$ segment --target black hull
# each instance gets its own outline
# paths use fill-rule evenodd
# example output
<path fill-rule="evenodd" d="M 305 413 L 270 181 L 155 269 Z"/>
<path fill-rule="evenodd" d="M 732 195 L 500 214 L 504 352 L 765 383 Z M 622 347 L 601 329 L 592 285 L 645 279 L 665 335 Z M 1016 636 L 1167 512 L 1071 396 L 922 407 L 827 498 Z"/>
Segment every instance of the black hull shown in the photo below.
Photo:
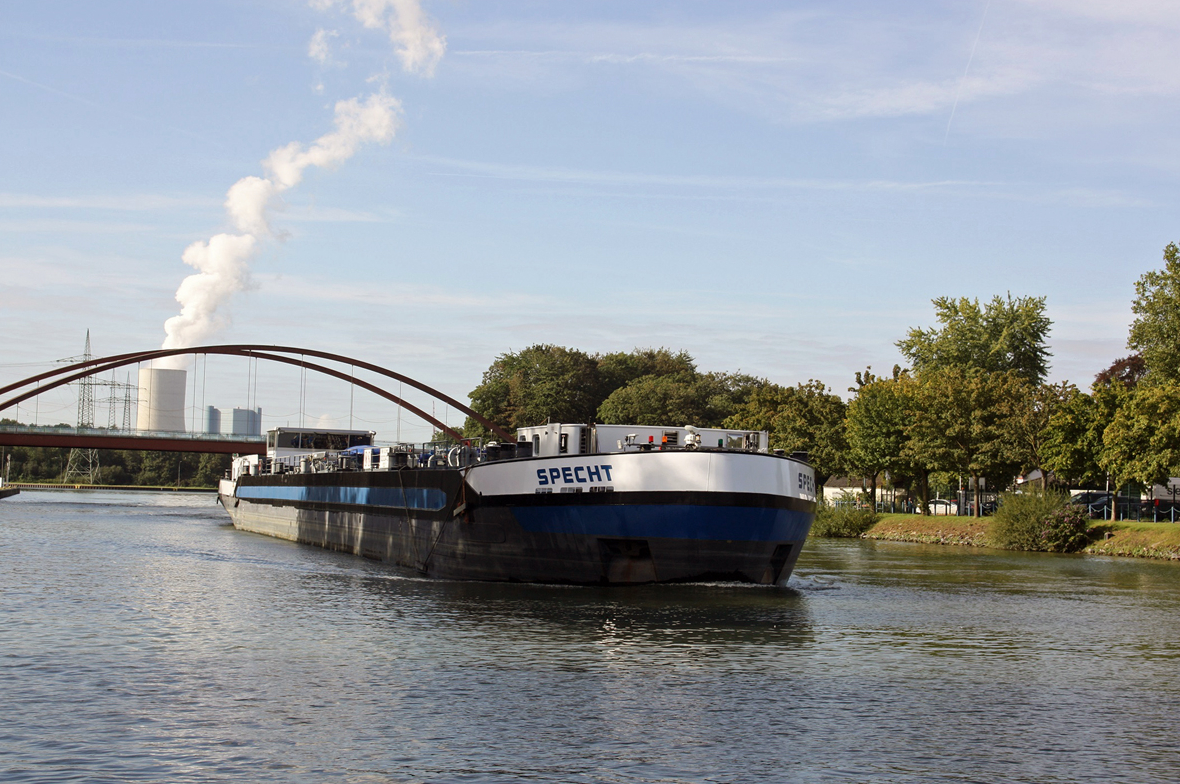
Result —
<path fill-rule="evenodd" d="M 729 581 L 775 584 L 789 577 L 807 533 L 815 507 L 770 496 L 739 499 L 698 494 L 672 494 L 619 493 L 606 497 L 561 495 L 481 498 L 466 485 L 461 470 L 435 470 L 241 477 L 238 495 L 278 495 L 317 486 L 336 492 L 344 480 L 351 494 L 368 493 L 366 498 L 405 499 L 436 491 L 446 494 L 444 507 L 431 509 L 276 498 L 238 498 L 223 492 L 220 498 L 238 528 L 393 564 L 426 576 L 445 579 L 586 584 L 629 584 L 654 582 Z M 735 514 L 735 524 L 758 532 L 757 537 L 726 539 L 685 535 L 684 521 L 727 524 Z M 672 534 L 653 537 L 653 531 Z"/>

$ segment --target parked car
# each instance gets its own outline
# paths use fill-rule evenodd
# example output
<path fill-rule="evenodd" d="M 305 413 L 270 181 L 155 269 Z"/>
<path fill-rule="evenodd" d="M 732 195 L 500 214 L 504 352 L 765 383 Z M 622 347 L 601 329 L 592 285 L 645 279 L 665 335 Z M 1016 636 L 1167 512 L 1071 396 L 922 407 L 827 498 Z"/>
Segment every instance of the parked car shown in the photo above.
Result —
<path fill-rule="evenodd" d="M 1088 507 L 1105 506 L 1109 505 L 1112 495 L 1110 492 L 1100 491 L 1086 491 L 1072 496 L 1069 501 L 1071 505 Z"/>
<path fill-rule="evenodd" d="M 1092 518 L 1102 518 L 1107 516 L 1112 502 L 1113 494 L 1107 491 L 1086 491 L 1072 496 L 1068 503 L 1075 506 L 1085 508 Z M 1140 518 L 1153 516 L 1154 511 L 1154 504 L 1151 500 L 1143 501 L 1139 497 L 1123 496 L 1118 496 L 1117 501 L 1119 518 L 1129 517 Z"/>

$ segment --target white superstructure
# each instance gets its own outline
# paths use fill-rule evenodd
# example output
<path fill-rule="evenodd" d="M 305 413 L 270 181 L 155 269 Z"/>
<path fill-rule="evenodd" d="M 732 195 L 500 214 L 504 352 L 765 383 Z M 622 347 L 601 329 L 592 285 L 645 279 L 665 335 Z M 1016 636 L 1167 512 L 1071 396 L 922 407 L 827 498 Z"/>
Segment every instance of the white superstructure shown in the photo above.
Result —
<path fill-rule="evenodd" d="M 768 453 L 769 432 L 714 428 L 697 428 L 691 425 L 679 427 L 593 424 L 548 423 L 548 424 L 518 429 L 517 442 L 531 444 L 532 456 L 547 456 L 695 448 L 736 450 Z"/>

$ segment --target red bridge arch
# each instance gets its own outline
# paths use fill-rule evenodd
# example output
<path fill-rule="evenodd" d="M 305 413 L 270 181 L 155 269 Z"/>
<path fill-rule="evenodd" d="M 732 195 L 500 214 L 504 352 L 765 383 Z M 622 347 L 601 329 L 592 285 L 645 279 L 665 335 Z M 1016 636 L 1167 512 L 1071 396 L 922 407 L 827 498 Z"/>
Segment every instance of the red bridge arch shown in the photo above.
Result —
<path fill-rule="evenodd" d="M 297 366 L 346 381 L 403 407 L 452 437 L 460 440 L 462 434 L 407 401 L 372 384 L 326 366 L 307 361 L 306 357 L 325 359 L 376 373 L 411 386 L 471 417 L 503 439 L 514 441 L 515 436 L 453 398 L 412 378 L 380 366 L 344 355 L 304 348 L 256 344 L 229 344 L 176 349 L 161 349 L 120 354 L 67 365 L 0 387 L 0 396 L 45 381 L 49 382 L 0 402 L 0 411 L 16 405 L 42 393 L 92 375 L 132 364 L 179 355 L 218 355 L 241 356 Z"/>

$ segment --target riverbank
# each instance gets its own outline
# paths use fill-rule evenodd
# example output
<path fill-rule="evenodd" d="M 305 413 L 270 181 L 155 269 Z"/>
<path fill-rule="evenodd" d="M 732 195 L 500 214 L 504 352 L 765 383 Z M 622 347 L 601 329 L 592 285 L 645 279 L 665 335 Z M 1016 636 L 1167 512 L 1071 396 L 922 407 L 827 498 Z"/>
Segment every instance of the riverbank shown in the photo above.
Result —
<path fill-rule="evenodd" d="M 206 493 L 216 492 L 216 487 L 194 487 L 118 485 L 78 484 L 44 483 L 28 483 L 10 482 L 4 486 L 24 490 L 88 490 L 121 491 L 181 492 Z"/>
<path fill-rule="evenodd" d="M 878 522 L 864 534 L 864 538 L 887 541 L 898 541 L 965 546 L 987 546 L 987 525 L 990 518 L 978 518 L 949 516 L 927 516 L 907 514 L 882 514 Z M 1091 554 L 1171 560 L 1180 560 L 1180 524 L 1125 521 L 1114 522 L 1097 520 L 1089 526 L 1095 541 L 1082 551 Z"/>

